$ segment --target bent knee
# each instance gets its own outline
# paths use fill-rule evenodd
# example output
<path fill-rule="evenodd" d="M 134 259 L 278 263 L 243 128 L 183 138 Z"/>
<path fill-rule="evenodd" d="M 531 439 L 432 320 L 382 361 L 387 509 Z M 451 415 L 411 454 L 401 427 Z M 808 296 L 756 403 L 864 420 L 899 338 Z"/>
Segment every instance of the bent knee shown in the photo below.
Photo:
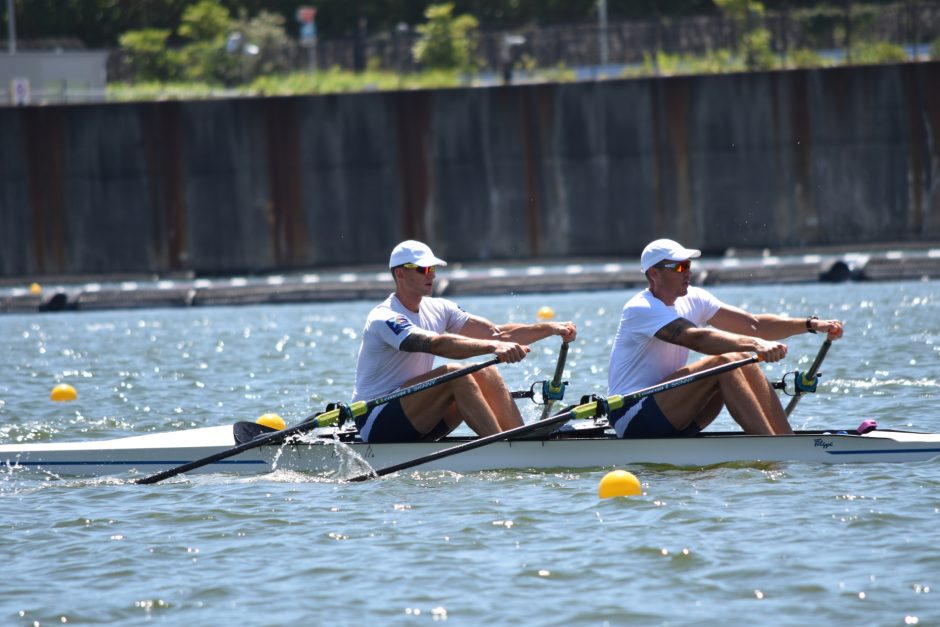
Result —
<path fill-rule="evenodd" d="M 744 352 L 733 352 L 729 353 L 725 353 L 717 356 L 719 365 L 722 365 L 739 361 L 748 359 L 754 356 L 750 353 Z"/>
<path fill-rule="evenodd" d="M 705 356 L 697 363 L 699 369 L 711 368 L 725 365 L 751 357 L 748 353 L 731 352 L 722 354 Z"/>

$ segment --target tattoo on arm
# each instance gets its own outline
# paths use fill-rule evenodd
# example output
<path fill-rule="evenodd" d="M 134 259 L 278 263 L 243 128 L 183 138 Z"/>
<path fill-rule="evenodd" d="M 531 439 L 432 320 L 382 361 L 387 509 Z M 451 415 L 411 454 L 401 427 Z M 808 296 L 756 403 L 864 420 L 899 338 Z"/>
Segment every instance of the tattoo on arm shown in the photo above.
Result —
<path fill-rule="evenodd" d="M 684 318 L 679 318 L 666 325 L 656 332 L 655 336 L 659 339 L 666 342 L 674 344 L 679 344 L 679 338 L 685 331 L 695 326 L 688 320 Z"/>
<path fill-rule="evenodd" d="M 403 340 L 399 346 L 399 350 L 410 352 L 417 352 L 426 353 L 430 352 L 433 336 L 423 331 L 414 330 Z"/>

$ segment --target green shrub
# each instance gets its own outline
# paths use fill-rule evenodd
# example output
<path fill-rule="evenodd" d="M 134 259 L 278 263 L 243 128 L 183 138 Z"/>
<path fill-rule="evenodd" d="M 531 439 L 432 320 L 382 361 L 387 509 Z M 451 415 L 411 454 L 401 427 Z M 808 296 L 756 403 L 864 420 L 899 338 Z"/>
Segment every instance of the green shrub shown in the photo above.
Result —
<path fill-rule="evenodd" d="M 256 77 L 289 71 L 289 60 L 285 52 L 291 45 L 285 29 L 285 19 L 279 14 L 262 11 L 250 19 L 244 12 L 231 25 L 232 31 L 240 34 L 243 42 L 242 50 L 227 51 L 238 58 L 239 76 L 241 82 L 249 82 Z"/>
<path fill-rule="evenodd" d="M 861 42 L 851 48 L 851 54 L 850 59 L 852 63 L 865 64 L 894 63 L 904 62 L 908 60 L 907 54 L 902 46 L 888 42 L 882 41 L 875 42 Z"/>
<path fill-rule="evenodd" d="M 157 81 L 170 80 L 176 76 L 179 68 L 172 54 L 166 50 L 166 43 L 170 35 L 170 31 L 159 29 L 144 29 L 146 30 L 128 31 L 119 38 L 120 46 L 126 57 L 131 68 L 140 81 Z"/>
<path fill-rule="evenodd" d="M 415 59 L 426 68 L 434 70 L 454 70 L 462 72 L 471 72 L 477 70 L 479 65 L 475 55 L 477 32 L 479 24 L 476 18 L 467 14 L 453 17 L 454 4 L 447 3 L 436 5 L 430 5 L 425 12 L 427 22 L 416 27 L 421 36 L 415 45 L 413 52 Z"/>
<path fill-rule="evenodd" d="M 231 32 L 231 21 L 227 10 L 219 4 L 218 0 L 201 0 L 197 3 L 189 6 L 184 10 L 177 33 L 182 38 L 189 41 L 180 52 L 184 78 L 196 81 L 219 82 L 231 83 L 240 75 L 237 60 L 228 55 L 225 48 L 227 35 Z"/>
<path fill-rule="evenodd" d="M 770 47 L 771 34 L 769 30 L 765 28 L 755 28 L 741 35 L 741 56 L 743 56 L 746 64 L 749 69 L 774 69 L 777 65 L 777 59 Z"/>
<path fill-rule="evenodd" d="M 803 48 L 789 52 L 787 62 L 789 66 L 799 68 L 805 68 L 824 67 L 826 63 L 822 56 L 814 50 Z"/>

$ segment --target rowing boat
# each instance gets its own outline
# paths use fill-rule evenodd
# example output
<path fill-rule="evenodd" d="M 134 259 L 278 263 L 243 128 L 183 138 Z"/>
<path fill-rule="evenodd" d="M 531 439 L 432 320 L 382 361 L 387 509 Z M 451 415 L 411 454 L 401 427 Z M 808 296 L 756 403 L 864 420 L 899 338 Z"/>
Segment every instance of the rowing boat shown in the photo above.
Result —
<path fill-rule="evenodd" d="M 863 462 L 904 462 L 927 461 L 940 456 L 940 434 L 893 430 L 873 430 L 859 435 L 858 430 L 834 431 L 802 431 L 786 436 L 755 436 L 734 432 L 708 432 L 689 438 L 619 440 L 602 420 L 578 420 L 545 437 L 502 441 L 416 466 L 415 470 L 447 470 L 461 472 L 503 469 L 589 469 L 638 464 L 660 464 L 684 467 L 696 467 L 735 462 L 799 462 L 821 464 Z M 132 436 L 95 442 L 0 444 L 0 460 L 8 472 L 39 472 L 49 476 L 87 476 L 139 475 L 168 469 L 230 449 L 245 438 L 235 436 L 246 423 Z M 283 444 L 260 446 L 201 467 L 195 472 L 255 475 L 283 469 L 314 473 L 329 473 L 342 478 L 345 472 L 361 472 L 363 462 L 373 469 L 384 468 L 468 442 L 473 438 L 449 437 L 432 443 L 365 444 L 351 432 L 334 429 L 321 429 Z"/>

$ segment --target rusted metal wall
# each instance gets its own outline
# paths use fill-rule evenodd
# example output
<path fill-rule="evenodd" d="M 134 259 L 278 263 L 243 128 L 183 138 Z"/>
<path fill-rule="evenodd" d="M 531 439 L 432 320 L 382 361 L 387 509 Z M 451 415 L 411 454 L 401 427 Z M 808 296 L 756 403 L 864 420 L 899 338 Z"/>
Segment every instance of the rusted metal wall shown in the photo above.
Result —
<path fill-rule="evenodd" d="M 442 256 L 458 261 L 555 256 L 610 255 L 634 257 L 649 239 L 669 235 L 716 254 L 729 247 L 770 248 L 863 243 L 937 241 L 940 230 L 940 63 L 565 84 L 284 98 L 13 108 L 0 108 L 0 276 L 194 271 L 198 273 L 261 272 L 384 261 L 394 243 L 409 236 L 429 241 Z"/>

